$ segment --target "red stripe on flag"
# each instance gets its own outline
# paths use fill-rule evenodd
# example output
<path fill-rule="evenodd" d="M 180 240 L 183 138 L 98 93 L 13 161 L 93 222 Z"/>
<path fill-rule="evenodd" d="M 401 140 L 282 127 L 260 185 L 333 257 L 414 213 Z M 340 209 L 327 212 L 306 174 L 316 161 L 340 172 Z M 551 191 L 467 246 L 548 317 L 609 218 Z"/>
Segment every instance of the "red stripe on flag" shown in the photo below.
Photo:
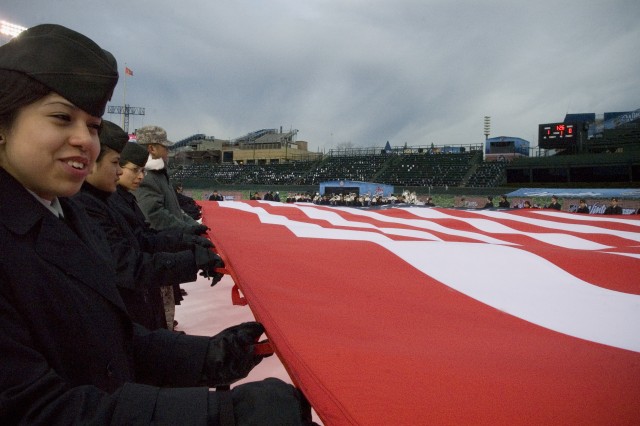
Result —
<path fill-rule="evenodd" d="M 597 223 L 598 233 L 552 229 L 554 224 L 581 224 L 568 216 L 553 217 L 516 213 L 510 216 L 442 209 L 393 209 L 369 211 L 259 202 L 202 202 L 204 222 L 212 228 L 212 237 L 258 320 L 264 323 L 269 339 L 294 381 L 302 389 L 325 424 L 634 424 L 640 419 L 640 349 L 622 349 L 614 345 L 636 348 L 640 327 L 633 315 L 640 307 L 637 278 L 640 266 L 638 255 L 639 220 Z M 612 342 L 606 345 L 557 331 L 553 327 L 594 336 L 622 311 L 630 311 L 630 319 L 603 336 Z M 586 303 L 582 298 L 600 300 L 586 316 L 579 309 Z M 584 330 L 570 320 L 581 315 L 591 322 Z M 575 304 L 556 302 L 567 295 L 576 294 Z M 524 294 L 532 296 L 520 307 L 512 303 Z M 530 272 L 553 278 L 550 282 L 539 282 Z M 489 230 L 500 225 L 515 230 L 495 233 Z M 607 270 L 602 274 L 590 266 L 592 262 Z M 607 245 L 611 250 L 592 249 L 593 244 Z M 579 243 L 590 249 L 572 248 Z"/>

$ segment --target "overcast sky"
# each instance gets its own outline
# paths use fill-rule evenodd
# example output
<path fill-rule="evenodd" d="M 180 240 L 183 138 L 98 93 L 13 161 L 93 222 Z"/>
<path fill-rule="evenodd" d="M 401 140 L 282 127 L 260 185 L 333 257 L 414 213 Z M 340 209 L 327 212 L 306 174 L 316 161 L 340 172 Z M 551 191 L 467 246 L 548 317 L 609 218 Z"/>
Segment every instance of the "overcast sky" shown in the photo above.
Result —
<path fill-rule="evenodd" d="M 536 144 L 539 123 L 562 121 L 566 113 L 629 111 L 640 108 L 640 0 L 579 1 L 459 0 L 146 0 L 1 0 L 0 19 L 28 27 L 42 23 L 59 23 L 86 35 L 114 54 L 120 65 L 121 78 L 110 105 L 128 105 L 145 108 L 146 116 L 130 116 L 130 130 L 145 125 L 161 125 L 175 142 L 199 132 L 228 140 L 262 128 L 299 129 L 298 140 L 308 140 L 310 151 L 327 150 L 340 144 L 365 147 L 400 146 L 483 143 L 483 116 L 491 116 L 491 136 L 519 136 Z M 134 72 L 133 77 L 124 78 L 124 64 Z M 122 117 L 108 114 L 104 117 L 121 124 Z"/>

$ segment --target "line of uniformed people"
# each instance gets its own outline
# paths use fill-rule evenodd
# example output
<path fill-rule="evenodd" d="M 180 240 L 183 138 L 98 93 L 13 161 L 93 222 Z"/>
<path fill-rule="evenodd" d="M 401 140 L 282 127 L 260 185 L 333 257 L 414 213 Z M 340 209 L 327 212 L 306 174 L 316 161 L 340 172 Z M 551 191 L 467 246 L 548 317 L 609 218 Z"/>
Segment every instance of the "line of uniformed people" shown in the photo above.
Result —
<path fill-rule="evenodd" d="M 115 266 L 124 260 L 113 257 L 108 237 L 73 197 L 94 169 L 100 150 L 99 135 L 104 111 L 119 77 L 115 58 L 85 36 L 58 25 L 46 24 L 33 27 L 0 48 L 0 258 L 0 424 L 56 425 L 60 424 L 197 425 L 237 424 L 309 424 L 311 412 L 298 389 L 274 378 L 240 385 L 227 392 L 211 392 L 210 387 L 228 385 L 247 375 L 263 358 L 253 350 L 264 330 L 260 323 L 247 323 L 232 327 L 212 337 L 192 336 L 163 329 L 149 330 L 133 321 L 119 289 L 135 289 L 135 281 L 128 281 L 119 272 Z M 91 204 L 103 201 L 101 193 L 90 188 Z M 113 212 L 103 209 L 105 217 Z"/>

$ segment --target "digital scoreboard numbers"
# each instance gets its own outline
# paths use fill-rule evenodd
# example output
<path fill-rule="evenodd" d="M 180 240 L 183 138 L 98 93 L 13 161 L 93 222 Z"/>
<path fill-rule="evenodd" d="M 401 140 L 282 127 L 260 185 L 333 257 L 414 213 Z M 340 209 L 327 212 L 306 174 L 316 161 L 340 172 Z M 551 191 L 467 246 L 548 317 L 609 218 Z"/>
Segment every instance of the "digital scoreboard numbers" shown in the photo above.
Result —
<path fill-rule="evenodd" d="M 564 148 L 575 145 L 577 140 L 577 128 L 576 124 L 562 123 L 539 124 L 539 146 L 545 149 Z"/>

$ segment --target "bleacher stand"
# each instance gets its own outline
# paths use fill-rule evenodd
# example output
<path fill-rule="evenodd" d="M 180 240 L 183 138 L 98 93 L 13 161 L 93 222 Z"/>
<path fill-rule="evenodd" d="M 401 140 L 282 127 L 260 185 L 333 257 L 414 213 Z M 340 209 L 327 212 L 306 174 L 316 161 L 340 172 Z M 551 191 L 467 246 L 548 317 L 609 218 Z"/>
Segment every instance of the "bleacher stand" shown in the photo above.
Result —
<path fill-rule="evenodd" d="M 469 177 L 465 186 L 474 187 L 487 187 L 499 186 L 504 178 L 506 167 L 506 162 L 484 162 L 479 164 L 473 173 Z"/>
<path fill-rule="evenodd" d="M 327 156 L 319 161 L 296 161 L 285 163 L 263 164 L 202 164 L 180 165 L 171 170 L 172 179 L 183 181 L 190 179 L 206 179 L 217 185 L 316 185 L 322 182 L 333 180 L 373 181 L 403 187 L 454 187 L 458 186 L 479 187 L 489 187 L 502 183 L 505 171 L 505 163 L 495 162 L 484 163 L 478 153 L 420 154 L 411 153 L 399 155 L 380 154 Z"/>

